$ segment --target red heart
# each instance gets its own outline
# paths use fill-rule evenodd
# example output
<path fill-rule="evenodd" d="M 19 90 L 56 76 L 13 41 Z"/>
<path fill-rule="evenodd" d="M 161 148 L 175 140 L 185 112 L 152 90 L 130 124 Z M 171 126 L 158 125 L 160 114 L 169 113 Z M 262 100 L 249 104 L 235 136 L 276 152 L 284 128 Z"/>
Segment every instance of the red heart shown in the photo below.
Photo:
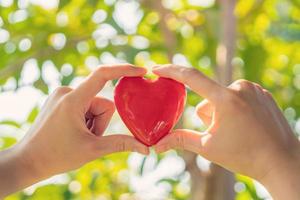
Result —
<path fill-rule="evenodd" d="M 148 146 L 151 146 L 155 144 L 162 138 L 170 132 L 179 119 L 184 109 L 186 94 L 184 85 L 171 79 L 163 78 L 159 78 L 154 81 L 139 77 L 123 77 L 118 83 L 115 89 L 115 94 L 114 98 L 116 107 L 122 119 L 128 128 L 139 141 Z"/>

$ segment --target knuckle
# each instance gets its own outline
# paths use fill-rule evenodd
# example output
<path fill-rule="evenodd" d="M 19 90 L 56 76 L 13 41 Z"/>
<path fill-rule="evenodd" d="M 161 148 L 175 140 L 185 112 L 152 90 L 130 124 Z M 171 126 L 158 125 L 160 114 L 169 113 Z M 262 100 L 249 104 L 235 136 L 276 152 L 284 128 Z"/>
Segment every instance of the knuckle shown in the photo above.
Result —
<path fill-rule="evenodd" d="M 65 109 L 72 109 L 72 105 L 76 104 L 75 103 L 74 98 L 70 95 L 66 94 L 68 95 L 63 96 L 59 101 L 59 105 Z"/>
<path fill-rule="evenodd" d="M 254 86 L 262 90 L 264 90 L 264 88 L 260 85 L 256 83 L 253 83 Z"/>
<path fill-rule="evenodd" d="M 182 79 L 186 81 L 189 80 L 197 78 L 196 76 L 198 75 L 199 71 L 197 69 L 193 68 L 182 67 L 180 70 L 181 73 L 180 74 L 182 75 Z"/>
<path fill-rule="evenodd" d="M 67 86 L 61 86 L 57 88 L 56 88 L 54 92 L 53 92 L 55 96 L 61 96 L 66 94 L 70 92 L 71 91 L 73 90 L 69 87 Z"/>
<path fill-rule="evenodd" d="M 247 84 L 248 81 L 244 79 L 239 79 L 235 81 L 234 80 L 234 84 L 241 84 L 239 85 Z"/>
<path fill-rule="evenodd" d="M 59 110 L 65 110 L 67 108 L 72 107 L 69 105 L 74 104 L 72 103 L 76 100 L 73 98 L 71 98 L 71 93 L 72 89 L 70 87 L 64 86 L 60 86 L 62 87 L 58 87 L 53 93 L 53 97 L 52 99 L 55 103 L 55 104 Z"/>
<path fill-rule="evenodd" d="M 266 94 L 271 95 L 271 94 L 268 90 L 264 89 L 261 90 Z"/>
<path fill-rule="evenodd" d="M 101 73 L 107 72 L 108 68 L 107 66 L 99 66 L 99 68 L 95 71 Z"/>
<path fill-rule="evenodd" d="M 101 66 L 92 73 L 99 75 L 99 77 L 102 77 L 102 79 L 106 80 L 107 78 L 106 74 L 108 73 L 110 67 L 108 66 Z"/>
<path fill-rule="evenodd" d="M 196 69 L 194 68 L 182 68 L 183 74 L 187 77 L 193 76 L 197 74 L 198 73 L 200 72 Z"/>
<path fill-rule="evenodd" d="M 239 110 L 243 109 L 247 107 L 247 103 L 244 98 L 239 91 L 232 90 L 228 90 L 226 93 L 225 97 L 225 101 L 226 107 L 228 107 L 230 109 Z"/>
<path fill-rule="evenodd" d="M 272 93 L 265 89 L 262 89 L 263 92 L 268 96 L 272 98 L 273 98 L 273 97 Z"/>
<path fill-rule="evenodd" d="M 235 88 L 237 89 L 235 90 L 240 91 L 251 89 L 255 88 L 254 87 L 253 83 L 247 80 L 241 79 L 238 80 L 233 83 L 234 86 L 240 86 Z"/>

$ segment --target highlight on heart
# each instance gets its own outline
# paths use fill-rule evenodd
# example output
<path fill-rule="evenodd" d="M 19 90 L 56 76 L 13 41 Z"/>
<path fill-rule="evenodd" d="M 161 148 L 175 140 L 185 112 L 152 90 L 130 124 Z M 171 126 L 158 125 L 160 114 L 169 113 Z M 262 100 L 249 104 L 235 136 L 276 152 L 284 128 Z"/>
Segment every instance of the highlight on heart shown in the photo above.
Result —
<path fill-rule="evenodd" d="M 81 0 L 0 0 L 0 199 L 9 200 L 270 200 L 300 200 L 300 195 L 300 44 L 300 0 Z"/>

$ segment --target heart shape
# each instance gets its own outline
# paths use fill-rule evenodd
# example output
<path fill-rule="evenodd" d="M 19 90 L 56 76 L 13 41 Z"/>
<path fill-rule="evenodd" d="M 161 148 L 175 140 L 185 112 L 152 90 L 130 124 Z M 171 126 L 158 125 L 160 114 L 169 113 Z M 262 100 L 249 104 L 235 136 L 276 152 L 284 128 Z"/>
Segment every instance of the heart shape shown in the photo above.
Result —
<path fill-rule="evenodd" d="M 185 85 L 171 79 L 161 77 L 154 81 L 140 77 L 122 77 L 119 81 L 115 89 L 115 93 L 114 98 L 116 107 L 118 112 L 126 126 L 139 141 L 148 146 L 151 146 L 155 144 L 166 135 L 168 134 L 178 121 L 184 109 L 186 94 Z"/>

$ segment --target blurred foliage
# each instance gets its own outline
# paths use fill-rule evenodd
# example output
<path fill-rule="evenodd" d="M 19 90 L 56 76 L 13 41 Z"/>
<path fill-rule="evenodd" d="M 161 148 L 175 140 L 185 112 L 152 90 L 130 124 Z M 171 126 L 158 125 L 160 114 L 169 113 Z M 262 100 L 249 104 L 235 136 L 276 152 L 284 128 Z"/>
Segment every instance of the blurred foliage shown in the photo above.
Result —
<path fill-rule="evenodd" d="M 167 63 L 171 62 L 193 66 L 209 76 L 214 78 L 216 49 L 219 41 L 220 25 L 220 5 L 212 0 L 207 1 L 195 0 L 165 0 L 161 1 L 131 0 L 107 0 L 103 1 L 89 0 L 60 0 L 58 5 L 47 9 L 40 5 L 33 4 L 25 0 L 0 0 L 0 92 L 6 92 L 30 85 L 46 94 L 51 90 L 47 76 L 46 65 L 53 64 L 60 74 L 59 81 L 61 85 L 68 85 L 77 77 L 86 75 L 99 64 L 117 62 L 127 62 L 142 66 L 150 66 L 156 63 Z M 299 49 L 300 29 L 300 5 L 299 0 L 238 0 L 235 11 L 238 23 L 236 47 L 236 56 L 232 61 L 234 68 L 234 78 L 244 78 L 261 84 L 272 92 L 276 100 L 283 110 L 287 118 L 297 133 L 298 116 L 300 112 L 300 53 Z M 28 199 L 134 199 L 134 192 L 128 183 L 127 154 L 118 154 L 97 160 L 76 171 L 67 174 L 68 180 L 61 184 L 47 184 L 38 188 L 35 192 L 25 191 L 9 196 L 7 200 Z M 237 200 L 259 199 L 252 181 L 242 176 L 237 176 Z M 39 75 L 32 82 L 26 83 L 20 81 L 25 64 L 29 60 L 37 64 Z M 169 199 L 186 199 L 190 195 L 181 192 L 180 178 L 161 180 L 169 183 L 172 187 L 169 194 Z M 0 138 L 1 149 L 9 147 L 16 142 L 15 137 L 6 135 Z M 23 124 L 15 121 L 7 120 L 0 122 L 0 126 L 8 126 L 19 130 Z M 188 102 L 189 106 L 195 106 L 202 98 L 189 91 Z M 29 115 L 26 123 L 31 124 L 40 110 L 36 106 Z M 13 80 L 17 85 L 8 87 L 6 83 Z M 143 163 L 139 173 L 143 176 Z"/>

